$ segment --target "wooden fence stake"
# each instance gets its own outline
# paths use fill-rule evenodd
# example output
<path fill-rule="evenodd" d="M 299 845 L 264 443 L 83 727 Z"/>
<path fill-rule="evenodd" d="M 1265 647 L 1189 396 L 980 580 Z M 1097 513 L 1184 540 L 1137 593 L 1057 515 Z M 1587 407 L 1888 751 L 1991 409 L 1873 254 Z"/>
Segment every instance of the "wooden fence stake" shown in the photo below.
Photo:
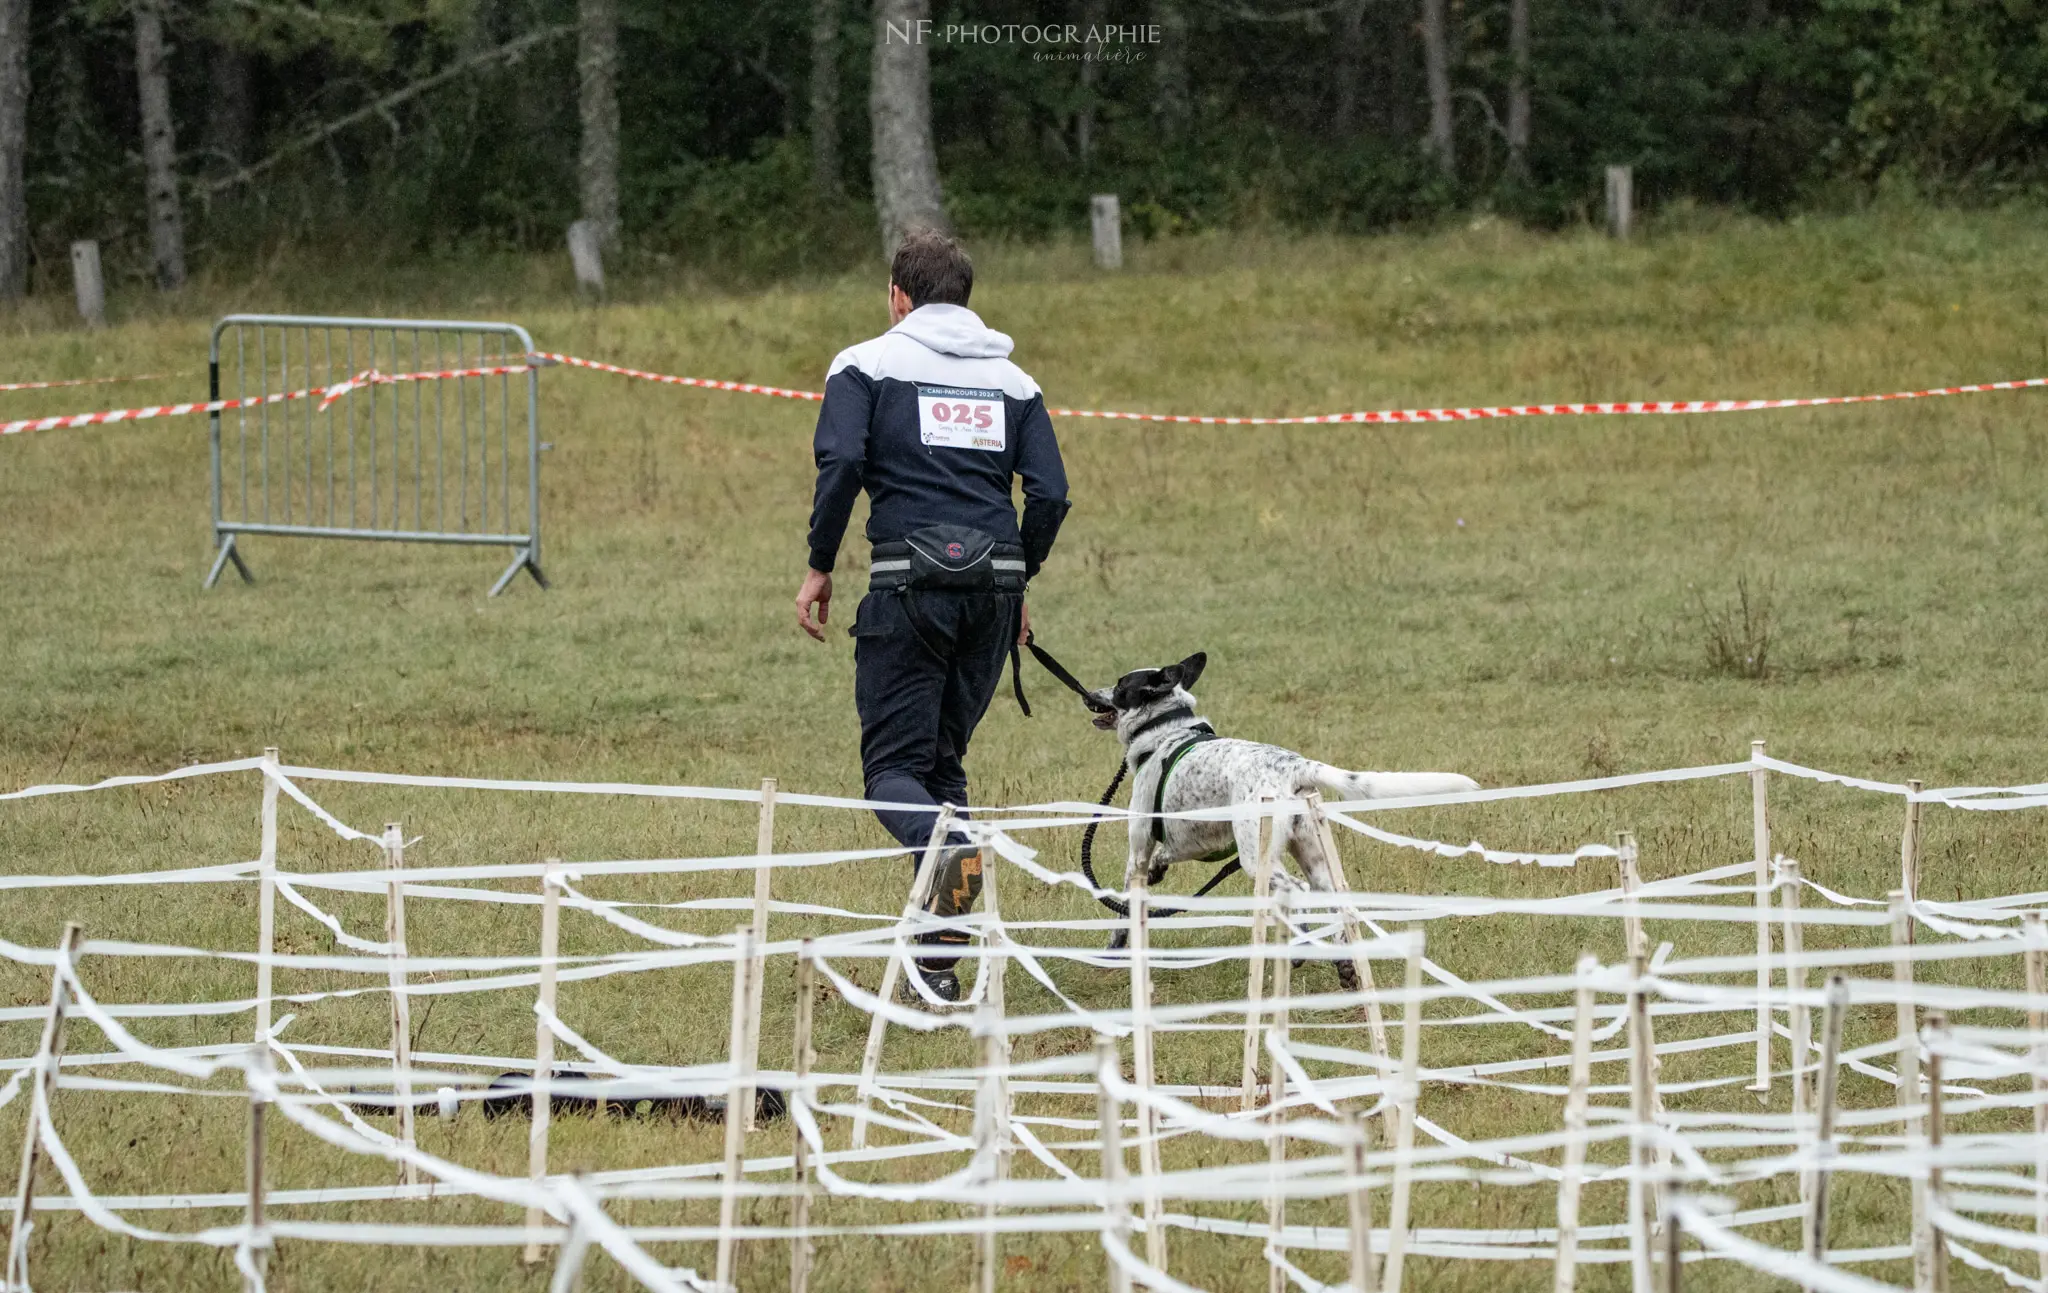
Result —
<path fill-rule="evenodd" d="M 265 1272 L 273 1242 L 267 1229 L 265 1213 L 265 1154 L 267 1101 L 251 1082 L 250 1113 L 246 1151 L 246 1184 L 247 1188 L 246 1221 L 250 1237 L 248 1241 L 252 1263 L 260 1277 Z M 268 1075 L 271 1066 L 269 1044 L 266 1037 L 251 1047 L 250 1058 L 252 1074 Z M 262 1293 L 263 1285 L 260 1279 L 252 1280 L 244 1277 L 245 1293 Z"/>
<path fill-rule="evenodd" d="M 1772 1084 L 1771 1044 L 1773 1015 L 1770 1003 L 1772 941 L 1770 927 L 1771 838 L 1768 813 L 1768 769 L 1757 765 L 1751 770 L 1753 851 L 1756 915 L 1757 981 L 1755 1080 L 1747 1089 L 1767 1096 Z M 1751 741 L 1752 761 L 1762 760 L 1766 744 L 1761 740 Z"/>
<path fill-rule="evenodd" d="M 392 874 L 387 893 L 386 941 L 390 949 L 391 1032 L 393 1060 L 393 1084 L 400 1143 L 409 1150 L 416 1146 L 415 1112 L 412 1100 L 409 1001 L 405 963 L 408 956 L 404 895 L 400 874 L 403 868 L 404 839 L 399 823 L 387 823 L 383 839 L 387 865 Z M 403 1184 L 410 1186 L 420 1183 L 418 1167 L 408 1159 L 400 1167 Z"/>
<path fill-rule="evenodd" d="M 953 824 L 955 810 L 952 805 L 943 805 L 936 817 L 932 836 L 924 853 L 900 919 L 899 928 L 890 956 L 886 960 L 877 995 L 885 1003 L 891 999 L 911 954 L 901 927 L 925 910 Z M 874 1092 L 887 1026 L 885 1015 L 878 1009 L 873 1015 L 864 1052 L 856 1108 L 852 1118 L 851 1145 L 855 1150 L 866 1147 L 869 1103 Z"/>
<path fill-rule="evenodd" d="M 1371 1132 L 1369 1121 L 1355 1111 L 1347 1115 L 1346 1122 L 1354 1137 L 1348 1148 L 1349 1170 L 1353 1183 L 1349 1196 L 1350 1231 L 1349 1238 L 1349 1276 L 1352 1293 L 1374 1293 L 1377 1283 L 1371 1245 L 1372 1221 L 1367 1173 Z"/>
<path fill-rule="evenodd" d="M 1648 1143 L 1652 1126 L 1652 1090 L 1655 1059 L 1649 1014 L 1646 958 L 1638 953 L 1630 958 L 1631 974 L 1628 999 L 1630 1044 L 1629 1061 L 1631 1125 L 1627 1203 L 1633 1293 L 1652 1293 L 1650 1204 Z"/>
<path fill-rule="evenodd" d="M 2048 1000 L 2048 975 L 2044 975 L 2043 952 L 2045 939 L 2043 919 L 2037 910 L 2022 914 L 2022 931 L 2026 943 L 2025 960 L 2026 983 L 2029 996 L 2028 1024 L 2032 1039 L 2033 1124 L 2035 1139 L 2035 1223 L 2037 1236 L 2048 1236 Z M 2042 1287 L 2048 1290 L 2048 1248 L 2037 1253 L 2037 1273 Z"/>
<path fill-rule="evenodd" d="M 273 1004 L 273 968 L 271 961 L 275 948 L 275 902 L 276 892 L 278 780 L 279 749 L 266 746 L 262 755 L 261 825 L 259 860 L 259 920 L 256 998 L 256 1041 L 267 1045 L 272 1024 Z M 97 266 L 96 244 L 94 258 Z"/>
<path fill-rule="evenodd" d="M 1610 165 L 1605 168 L 1605 189 L 1607 228 L 1611 238 L 1626 241 L 1632 236 L 1633 216 L 1632 167 L 1627 165 Z"/>
<path fill-rule="evenodd" d="M 1426 940 L 1419 922 L 1411 929 L 1412 945 L 1405 964 L 1404 981 L 1405 994 L 1396 1153 L 1391 1195 L 1388 1252 L 1383 1266 L 1382 1287 L 1387 1293 L 1399 1293 L 1402 1283 L 1410 1208 L 1411 1168 L 1420 1085 L 1419 1068 L 1421 965 Z"/>
<path fill-rule="evenodd" d="M 1648 955 L 1647 937 L 1639 911 L 1638 891 L 1641 887 L 1638 850 L 1633 832 L 1620 832 L 1617 836 L 1617 860 L 1624 899 L 1625 958 Z"/>
<path fill-rule="evenodd" d="M 1271 914 L 1271 882 L 1282 837 L 1278 819 L 1273 814 L 1273 795 L 1261 795 L 1257 854 L 1253 870 L 1254 898 L 1248 966 L 1248 1002 L 1242 1052 L 1240 1111 L 1250 1112 L 1255 1106 L 1258 1081 L 1259 1040 L 1262 1035 L 1263 1008 L 1262 1001 L 1266 974 L 1266 943 Z"/>
<path fill-rule="evenodd" d="M 1909 794 L 1906 804 L 1905 821 L 1901 837 L 1901 888 L 1910 904 L 1917 901 L 1922 822 L 1922 804 L 1917 798 L 1924 784 L 1918 779 L 1909 779 L 1907 783 Z M 1909 921 L 1905 940 L 1909 945 L 1916 941 L 1917 930 Z"/>
<path fill-rule="evenodd" d="M 1944 1139 L 1943 1051 L 1947 1040 L 1947 1020 L 1944 1011 L 1930 1010 L 1926 1017 L 1928 1110 L 1926 1148 L 1935 1158 L 1926 1172 L 1926 1188 L 1929 1204 L 1928 1244 L 1931 1272 L 1930 1293 L 1948 1293 L 1948 1252 L 1945 1232 L 1931 1224 L 1931 1210 L 1945 1199 L 1944 1173 L 1938 1161 Z"/>
<path fill-rule="evenodd" d="M 975 1183 L 986 1190 L 1003 1178 L 1002 1143 L 1007 1133 L 1002 1090 L 1005 1046 L 1000 1008 L 993 994 L 985 994 L 978 1010 L 974 1027 L 979 1039 L 981 1073 L 978 1083 L 975 1117 Z M 977 1239 L 975 1288 L 982 1293 L 994 1293 L 1002 1257 L 1000 1236 L 991 1224 L 998 1210 L 992 1199 L 983 1203 L 982 1216 L 985 1224 Z"/>
<path fill-rule="evenodd" d="M 800 948 L 796 974 L 795 1026 L 792 1065 L 795 1079 L 790 1097 L 792 1110 L 798 1103 L 811 1107 L 810 1074 L 816 1058 L 812 1040 L 816 974 L 812 940 L 805 937 Z M 792 1199 L 791 1227 L 795 1232 L 791 1242 L 790 1293 L 806 1293 L 816 1245 L 804 1232 L 808 1225 L 811 1199 L 809 1147 L 797 1118 L 790 1116 L 793 1138 L 792 1180 L 798 1188 Z"/>
<path fill-rule="evenodd" d="M 1370 959 L 1356 949 L 1363 939 L 1362 924 L 1356 907 L 1346 900 L 1342 913 L 1345 942 L 1352 948 L 1351 963 L 1360 988 L 1366 995 L 1362 1012 L 1375 1057 L 1380 1061 L 1382 1079 L 1392 1068 L 1391 1050 Z M 1311 790 L 1306 797 L 1308 820 L 1316 832 L 1337 892 L 1348 893 L 1350 889 L 1331 827 L 1323 810 L 1321 792 Z M 1385 1131 L 1390 1140 L 1396 1133 L 1397 1112 L 1389 1103 L 1384 1110 Z"/>
<path fill-rule="evenodd" d="M 1105 1231 L 1128 1247 L 1130 1231 L 1127 1206 L 1124 1196 L 1126 1170 L 1121 1140 L 1121 1113 L 1118 1100 L 1108 1084 L 1119 1068 L 1118 1048 L 1114 1039 L 1098 1034 L 1096 1041 L 1098 1089 L 1098 1130 L 1101 1146 L 1101 1179 L 1105 1194 Z M 1114 1257 L 1108 1257 L 1108 1282 L 1112 1293 L 1131 1293 L 1132 1285 L 1130 1275 Z"/>
<path fill-rule="evenodd" d="M 746 1064 L 745 1047 L 749 1029 L 747 1015 L 751 997 L 750 982 L 754 960 L 751 926 L 742 926 L 736 931 L 734 971 L 728 1052 L 732 1066 L 724 1122 L 724 1153 L 716 1264 L 716 1284 L 722 1288 L 732 1288 L 738 1198 L 747 1115 L 740 1102 L 751 1089 L 753 1076 Z"/>
<path fill-rule="evenodd" d="M 1575 1286 L 1580 1206 L 1586 1150 L 1587 1109 L 1589 1093 L 1592 1022 L 1594 999 L 1591 978 L 1599 964 L 1591 953 L 1582 953 L 1577 965 L 1570 1075 L 1563 1123 L 1567 1135 L 1557 1204 L 1558 1234 L 1552 1293 L 1572 1293 Z"/>
<path fill-rule="evenodd" d="M 1910 952 L 1912 921 L 1908 894 L 1896 889 L 1888 895 L 1894 953 L 1893 973 L 1897 995 L 1898 1076 L 1897 1103 L 1901 1109 L 1914 1109 L 1921 1100 L 1919 1028 L 1913 998 L 1914 970 Z M 1915 1288 L 1923 1293 L 1932 1287 L 1932 1252 L 1928 1224 L 1926 1183 L 1917 1175 L 1911 1178 L 1911 1241 L 1914 1254 Z M 1902 1117 L 1902 1133 L 1909 1142 L 1921 1134 L 1921 1119 L 1910 1112 Z"/>
<path fill-rule="evenodd" d="M 65 1045 L 65 1021 L 70 995 L 63 976 L 63 963 L 73 963 L 82 940 L 82 930 L 76 922 L 66 923 L 56 950 L 60 964 L 53 967 L 51 998 L 38 1047 L 19 1166 L 4 1281 L 0 1279 L 0 1288 L 28 1291 L 28 1252 L 34 1223 L 32 1217 L 35 1176 L 40 1154 L 40 1113 L 48 1108 Z"/>
<path fill-rule="evenodd" d="M 1665 1192 L 1666 1210 L 1660 1218 L 1664 1240 L 1663 1276 L 1662 1293 L 1682 1293 L 1682 1248 L 1683 1232 L 1675 1211 L 1670 1205 L 1676 1191 L 1668 1185 Z"/>
<path fill-rule="evenodd" d="M 1283 1187 L 1287 1146 L 1284 1130 L 1287 1075 L 1277 1056 L 1269 1052 L 1267 1085 L 1270 1097 L 1268 1116 L 1269 1176 L 1271 1184 L 1267 1203 L 1269 1230 L 1268 1243 L 1276 1255 L 1285 1246 L 1286 1200 Z M 1273 964 L 1274 983 L 1273 1024 L 1268 1037 L 1284 1048 L 1291 1029 L 1291 957 L 1284 948 Z M 1268 1293 L 1288 1293 L 1288 1280 L 1284 1270 L 1275 1260 L 1268 1260 Z M 1280 893 L 1280 920 L 1283 929 L 1291 928 L 1292 889 Z"/>
<path fill-rule="evenodd" d="M 96 330 L 106 328 L 104 283 L 99 245 L 95 240 L 79 240 L 71 243 L 70 250 L 76 304 L 80 317 L 89 329 Z"/>
<path fill-rule="evenodd" d="M 1807 1070 L 1812 1061 L 1812 1030 L 1810 1012 L 1803 999 L 1806 982 L 1805 968 L 1800 963 L 1803 953 L 1803 931 L 1799 919 L 1801 907 L 1801 866 L 1796 860 L 1780 857 L 1774 862 L 1782 923 L 1781 936 L 1789 1000 L 1790 1045 L 1792 1061 L 1792 1108 L 1797 1122 L 1811 1111 L 1814 1075 Z"/>
<path fill-rule="evenodd" d="M 998 1026 L 997 1047 L 999 1074 L 996 1084 L 996 1114 L 997 1179 L 1007 1179 L 1015 1147 L 1012 1129 L 1012 1094 L 1007 1068 L 1013 1052 L 1006 1027 L 1006 989 L 1009 937 L 1003 924 L 999 892 L 997 856 L 991 848 L 983 866 L 983 903 L 987 932 L 984 942 L 984 955 L 989 961 L 984 972 L 987 976 L 986 995 Z"/>
<path fill-rule="evenodd" d="M 1817 1164 L 1813 1172 L 1806 1227 L 1805 1246 L 1808 1258 L 1817 1263 L 1824 1261 L 1827 1250 L 1828 1212 L 1830 1175 L 1829 1163 L 1834 1153 L 1834 1125 L 1838 1091 L 1840 1053 L 1848 996 L 1846 980 L 1841 974 L 1831 975 L 1826 991 L 1826 1010 L 1820 1063 L 1816 1152 Z"/>
<path fill-rule="evenodd" d="M 761 1031 L 773 865 L 776 782 L 775 778 L 764 778 L 761 788 L 762 799 L 757 826 L 757 856 L 762 859 L 756 866 L 752 926 L 756 963 L 750 971 L 751 998 L 747 1014 L 746 1071 L 751 1074 L 759 1071 Z M 756 1104 L 751 1086 L 745 1094 L 746 1131 L 756 1131 Z"/>
<path fill-rule="evenodd" d="M 1142 867 L 1135 872 L 1127 895 L 1130 927 L 1129 946 L 1134 1084 L 1143 1096 L 1152 1093 L 1156 1074 L 1149 951 L 1149 878 Z M 1164 1272 L 1167 1266 L 1166 1238 L 1161 1218 L 1163 1211 L 1158 1184 L 1162 1169 L 1155 1110 L 1141 1098 L 1135 1109 L 1147 1263 Z"/>
<path fill-rule="evenodd" d="M 1114 194 L 1100 194 L 1092 196 L 1090 206 L 1091 228 L 1094 262 L 1098 269 L 1115 270 L 1122 268 L 1121 226 L 1119 197 Z"/>
<path fill-rule="evenodd" d="M 551 1119 L 550 1089 L 553 1063 L 553 1034 L 547 1018 L 555 1012 L 559 932 L 560 879 L 555 869 L 560 866 L 560 859 L 548 859 L 542 880 L 543 900 L 538 999 L 544 1013 L 536 1021 L 536 1057 L 531 1086 L 532 1114 L 529 1142 L 529 1179 L 536 1192 L 542 1188 L 547 1173 L 549 1128 Z M 546 1221 L 546 1210 L 536 1202 L 529 1206 L 526 1221 L 529 1235 L 521 1260 L 530 1267 L 542 1260 L 543 1243 L 538 1233 Z"/>

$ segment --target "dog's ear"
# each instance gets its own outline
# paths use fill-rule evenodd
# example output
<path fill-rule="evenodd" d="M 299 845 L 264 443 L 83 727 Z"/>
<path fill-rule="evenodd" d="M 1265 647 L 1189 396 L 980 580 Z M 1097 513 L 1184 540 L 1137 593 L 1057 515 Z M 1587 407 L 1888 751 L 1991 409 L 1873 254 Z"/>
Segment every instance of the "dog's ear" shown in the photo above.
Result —
<path fill-rule="evenodd" d="M 1181 688 L 1192 690 L 1206 666 L 1206 652 L 1196 652 L 1165 671 L 1172 676 L 1174 682 Z"/>

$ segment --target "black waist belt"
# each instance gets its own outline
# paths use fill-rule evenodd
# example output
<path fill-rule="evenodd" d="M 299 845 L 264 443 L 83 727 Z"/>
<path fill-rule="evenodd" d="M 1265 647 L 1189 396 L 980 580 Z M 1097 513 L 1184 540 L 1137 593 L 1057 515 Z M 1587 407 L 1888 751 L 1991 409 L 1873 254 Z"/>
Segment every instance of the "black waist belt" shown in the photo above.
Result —
<path fill-rule="evenodd" d="M 873 545 L 869 588 L 886 591 L 908 588 L 918 591 L 963 591 L 1022 592 L 1026 585 L 1026 566 L 1021 545 L 998 543 L 988 550 L 982 570 L 945 571 L 942 567 L 934 571 L 932 562 L 917 560 L 909 541 L 893 541 Z"/>

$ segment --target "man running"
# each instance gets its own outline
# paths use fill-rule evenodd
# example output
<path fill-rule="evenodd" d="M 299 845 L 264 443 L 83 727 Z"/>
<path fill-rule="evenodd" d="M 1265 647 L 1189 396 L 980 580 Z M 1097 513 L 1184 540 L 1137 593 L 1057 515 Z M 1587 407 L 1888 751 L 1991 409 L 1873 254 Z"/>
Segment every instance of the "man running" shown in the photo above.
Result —
<path fill-rule="evenodd" d="M 813 446 L 818 473 L 809 536 L 809 568 L 796 598 L 799 627 L 823 642 L 837 552 L 859 491 L 869 494 L 870 583 L 849 633 L 855 640 L 855 688 L 866 796 L 881 802 L 931 806 L 969 803 L 964 759 L 973 732 L 991 702 L 1005 659 L 1030 628 L 1024 590 L 1047 557 L 1069 506 L 1061 453 L 1037 384 L 1008 359 L 1013 339 L 988 328 L 967 306 L 973 284 L 972 262 L 957 242 L 932 231 L 906 236 L 892 260 L 888 333 L 841 352 L 831 364 Z M 982 856 L 957 832 L 942 857 L 929 909 L 946 918 L 970 912 L 981 891 Z M 921 854 L 935 829 L 933 812 L 890 809 L 876 814 L 893 837 Z M 957 956 L 920 957 L 916 968 L 933 996 L 958 1001 Z M 925 936 L 926 944 L 959 946 L 968 940 L 965 930 L 950 928 Z M 1024 502 L 1021 525 L 1012 497 L 1012 477 L 1022 480 Z"/>

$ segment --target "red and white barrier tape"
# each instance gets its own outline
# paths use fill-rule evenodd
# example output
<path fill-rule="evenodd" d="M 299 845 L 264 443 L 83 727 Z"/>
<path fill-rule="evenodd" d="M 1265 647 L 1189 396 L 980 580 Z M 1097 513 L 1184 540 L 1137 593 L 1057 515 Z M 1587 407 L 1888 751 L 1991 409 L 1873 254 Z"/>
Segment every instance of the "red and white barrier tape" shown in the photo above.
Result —
<path fill-rule="evenodd" d="M 1060 408 L 1048 409 L 1051 416 L 1201 425 L 1423 424 L 1519 417 L 1611 415 L 1673 415 L 1793 409 L 1907 400 L 2048 387 L 2048 377 L 2032 378 L 1858 395 L 1769 399 L 1588 402 L 1376 410 L 1300 416 L 1188 415 Z M 0 423 L 0 435 L 245 408 L 319 396 L 322 410 L 352 390 L 378 385 L 521 373 L 538 364 L 554 363 L 656 383 L 809 401 L 823 400 L 822 392 L 743 382 L 662 374 L 553 352 L 536 352 L 527 363 L 460 369 L 389 374 L 370 370 L 329 386 L 241 399 L 163 405 Z"/>
<path fill-rule="evenodd" d="M 229 411 L 318 397 L 321 412 L 346 393 L 366 387 L 421 381 L 514 374 L 529 371 L 531 363 L 391 374 L 369 369 L 331 385 L 251 397 L 150 406 L 0 423 L 0 435 L 64 428 Z"/>
<path fill-rule="evenodd" d="M 191 373 L 165 373 L 124 376 L 114 376 L 97 378 L 26 382 L 0 383 L 0 393 L 75 387 L 94 385 L 171 379 L 191 376 Z"/>

